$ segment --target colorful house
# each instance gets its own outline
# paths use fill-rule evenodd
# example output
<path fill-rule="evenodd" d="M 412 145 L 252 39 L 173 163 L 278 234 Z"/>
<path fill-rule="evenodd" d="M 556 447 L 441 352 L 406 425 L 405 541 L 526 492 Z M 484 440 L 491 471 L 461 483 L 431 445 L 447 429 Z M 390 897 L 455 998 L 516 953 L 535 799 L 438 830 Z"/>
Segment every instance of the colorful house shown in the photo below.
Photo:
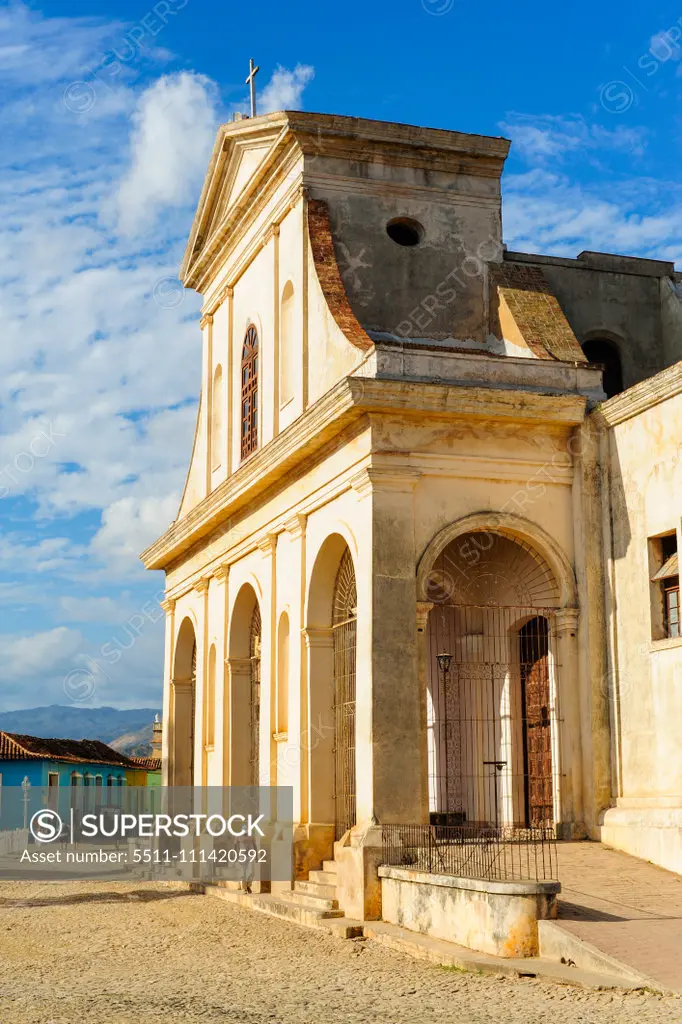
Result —
<path fill-rule="evenodd" d="M 47 787 L 84 786 L 101 787 L 124 786 L 127 781 L 127 772 L 131 767 L 131 759 L 100 741 L 45 738 L 0 732 L 0 786 L 20 786 L 25 778 L 34 787 Z"/>
<path fill-rule="evenodd" d="M 127 773 L 131 767 L 130 759 L 100 741 L 45 738 L 0 732 L 0 831 L 25 826 L 28 816 L 45 805 L 57 811 L 64 817 L 72 806 L 82 810 L 121 804 L 123 800 L 122 788 L 128 785 Z"/>
<path fill-rule="evenodd" d="M 160 757 L 130 757 L 131 766 L 126 772 L 127 784 L 130 786 L 144 786 L 148 787 L 161 785 L 161 769 L 162 763 Z"/>

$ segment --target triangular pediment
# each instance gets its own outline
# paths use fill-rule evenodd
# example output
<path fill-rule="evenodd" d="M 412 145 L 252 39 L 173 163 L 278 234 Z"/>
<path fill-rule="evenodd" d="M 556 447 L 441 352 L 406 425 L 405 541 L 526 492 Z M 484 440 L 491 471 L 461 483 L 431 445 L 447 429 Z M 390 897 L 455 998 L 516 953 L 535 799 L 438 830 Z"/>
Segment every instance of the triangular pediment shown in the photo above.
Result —
<path fill-rule="evenodd" d="M 205 251 L 209 249 L 241 197 L 250 191 L 260 172 L 279 148 L 286 128 L 286 119 L 281 116 L 270 118 L 260 118 L 250 123 L 249 119 L 221 126 L 219 130 L 181 269 L 181 276 L 186 279 Z"/>
<path fill-rule="evenodd" d="M 220 203 L 219 214 L 227 211 L 239 196 L 262 163 L 271 147 L 271 140 L 260 145 L 246 146 L 236 146 L 233 164 L 225 184 L 225 189 Z"/>

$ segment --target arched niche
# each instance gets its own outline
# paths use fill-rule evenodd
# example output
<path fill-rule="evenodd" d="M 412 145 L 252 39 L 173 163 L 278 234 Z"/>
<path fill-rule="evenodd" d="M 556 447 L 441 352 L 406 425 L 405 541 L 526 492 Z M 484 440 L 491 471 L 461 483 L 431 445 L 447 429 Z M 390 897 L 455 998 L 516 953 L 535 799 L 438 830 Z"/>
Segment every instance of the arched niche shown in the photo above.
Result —
<path fill-rule="evenodd" d="M 306 641 L 308 649 L 309 693 L 309 777 L 311 781 L 310 804 L 311 821 L 334 824 L 337 839 L 348 828 L 355 824 L 356 786 L 355 750 L 356 746 L 355 701 L 355 681 L 357 618 L 357 597 L 355 567 L 352 551 L 342 534 L 335 533 L 327 537 L 319 549 L 311 572 L 306 610 Z"/>
<path fill-rule="evenodd" d="M 171 748 L 172 752 L 171 771 L 172 785 L 177 786 L 190 786 L 195 784 L 194 759 L 195 738 L 197 653 L 196 634 L 194 624 L 190 617 L 186 616 L 182 621 L 177 633 L 173 662 L 171 723 L 172 727 Z"/>
<path fill-rule="evenodd" d="M 290 630 L 289 617 L 286 611 L 281 614 L 278 627 L 277 650 L 277 683 L 276 706 L 276 732 L 279 734 L 288 733 L 289 700 L 290 648 Z"/>
<path fill-rule="evenodd" d="M 582 346 L 583 352 L 590 363 L 603 368 L 602 385 L 608 399 L 624 391 L 622 360 L 619 346 L 612 338 L 600 336 L 594 336 L 585 341 Z"/>
<path fill-rule="evenodd" d="M 254 587 L 249 583 L 244 583 L 238 593 L 232 609 L 228 643 L 228 665 L 230 673 L 230 761 L 229 770 L 230 784 L 234 786 L 259 785 L 260 745 L 261 640 L 262 634 L 260 604 Z"/>
<path fill-rule="evenodd" d="M 215 370 L 213 381 L 211 412 L 211 470 L 219 469 L 223 463 L 225 451 L 225 440 L 224 425 L 225 421 L 224 408 L 224 387 L 222 366 L 218 365 Z"/>
<path fill-rule="evenodd" d="M 287 281 L 282 292 L 280 310 L 279 388 L 280 406 L 286 405 L 293 398 L 295 383 L 294 378 L 295 330 L 295 294 L 293 285 L 291 281 Z"/>

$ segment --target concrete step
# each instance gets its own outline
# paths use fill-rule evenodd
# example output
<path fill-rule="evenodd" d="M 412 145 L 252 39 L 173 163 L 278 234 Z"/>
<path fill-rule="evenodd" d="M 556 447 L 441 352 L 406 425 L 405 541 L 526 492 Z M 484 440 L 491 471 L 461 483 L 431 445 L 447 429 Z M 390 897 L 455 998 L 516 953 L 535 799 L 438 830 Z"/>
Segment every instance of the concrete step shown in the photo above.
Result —
<path fill-rule="evenodd" d="M 338 881 L 338 877 L 336 872 L 330 872 L 326 870 L 309 870 L 309 881 L 320 884 L 336 886 Z"/>
<path fill-rule="evenodd" d="M 253 895 L 251 904 L 254 910 L 262 910 L 275 916 L 308 924 L 317 921 L 343 917 L 343 911 L 339 909 L 323 909 L 307 907 L 299 902 L 296 898 L 296 894 L 291 893 L 279 896 L 267 895 Z"/>
<path fill-rule="evenodd" d="M 344 939 L 351 939 L 363 937 L 363 926 L 362 922 L 344 917 L 343 912 L 339 910 L 325 911 L 321 912 L 301 905 L 290 900 L 294 893 L 286 893 L 282 896 L 275 896 L 267 894 L 250 894 L 234 891 L 211 884 L 193 883 L 193 891 L 200 892 L 251 909 Z"/>
<path fill-rule="evenodd" d="M 337 863 L 333 860 L 323 860 L 323 868 L 324 872 L 330 874 L 337 875 Z"/>
<path fill-rule="evenodd" d="M 321 897 L 294 889 L 291 893 L 284 894 L 284 898 L 289 899 L 302 905 L 312 909 L 329 910 L 339 910 L 338 900 L 334 898 L 329 898 Z"/>
<path fill-rule="evenodd" d="M 312 895 L 324 898 L 336 899 L 336 885 L 322 884 L 312 881 L 295 881 L 295 891 Z"/>

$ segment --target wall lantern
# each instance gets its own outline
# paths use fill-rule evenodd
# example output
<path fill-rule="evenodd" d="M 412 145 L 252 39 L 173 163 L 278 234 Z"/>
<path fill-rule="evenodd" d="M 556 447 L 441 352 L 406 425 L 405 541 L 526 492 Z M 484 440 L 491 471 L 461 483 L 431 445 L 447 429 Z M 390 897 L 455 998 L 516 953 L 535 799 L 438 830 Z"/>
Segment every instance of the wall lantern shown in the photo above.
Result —
<path fill-rule="evenodd" d="M 448 674 L 453 655 L 449 653 L 442 652 L 436 655 L 439 668 L 444 674 Z"/>

